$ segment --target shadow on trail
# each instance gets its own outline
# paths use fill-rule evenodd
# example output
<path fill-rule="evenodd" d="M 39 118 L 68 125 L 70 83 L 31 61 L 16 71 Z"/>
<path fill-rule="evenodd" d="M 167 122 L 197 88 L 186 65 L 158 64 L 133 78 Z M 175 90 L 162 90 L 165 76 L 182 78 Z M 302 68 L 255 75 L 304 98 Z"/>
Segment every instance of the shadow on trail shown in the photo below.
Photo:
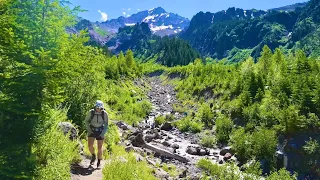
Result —
<path fill-rule="evenodd" d="M 76 165 L 72 165 L 71 168 L 71 173 L 77 175 L 87 176 L 92 174 L 95 170 L 99 170 L 101 168 L 94 168 L 93 166 L 89 165 L 89 167 L 84 167 L 80 165 L 74 164 Z"/>

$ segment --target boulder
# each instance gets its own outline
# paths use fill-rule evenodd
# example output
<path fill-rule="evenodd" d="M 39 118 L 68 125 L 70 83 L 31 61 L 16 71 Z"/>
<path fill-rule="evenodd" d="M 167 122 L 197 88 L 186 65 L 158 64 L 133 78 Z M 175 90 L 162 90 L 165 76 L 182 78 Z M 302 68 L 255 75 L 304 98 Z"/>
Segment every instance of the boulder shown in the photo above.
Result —
<path fill-rule="evenodd" d="M 157 135 L 155 134 L 148 134 L 145 136 L 145 140 L 146 142 L 150 142 L 154 139 L 156 139 Z"/>
<path fill-rule="evenodd" d="M 128 146 L 125 148 L 126 153 L 127 152 L 134 151 L 134 149 L 132 145 Z"/>
<path fill-rule="evenodd" d="M 155 171 L 155 176 L 158 178 L 163 179 L 161 178 L 167 179 L 169 176 L 167 172 L 160 168 L 157 168 Z"/>
<path fill-rule="evenodd" d="M 179 173 L 179 178 L 186 178 L 187 176 L 187 170 L 186 169 L 184 170 L 183 171 L 180 175 Z"/>
<path fill-rule="evenodd" d="M 188 146 L 187 150 L 185 151 L 189 154 L 194 155 L 198 155 L 198 152 L 196 148 L 191 146 Z"/>
<path fill-rule="evenodd" d="M 166 122 L 161 126 L 161 130 L 169 131 L 172 130 L 173 126 L 172 126 L 171 122 Z"/>
<path fill-rule="evenodd" d="M 136 158 L 136 160 L 137 162 L 144 161 L 144 156 L 143 158 L 140 154 L 134 153 L 134 155 Z"/>
<path fill-rule="evenodd" d="M 70 133 L 69 135 L 69 139 L 73 141 L 77 139 L 78 137 L 77 129 L 69 122 L 60 122 L 58 125 L 60 129 L 64 134 L 64 135 L 68 135 L 66 134 Z"/>
<path fill-rule="evenodd" d="M 116 125 L 120 128 L 124 130 L 128 130 L 129 129 L 129 125 L 128 125 L 125 123 L 121 121 L 117 122 Z"/>
<path fill-rule="evenodd" d="M 133 146 L 140 147 L 144 145 L 145 143 L 145 141 L 144 141 L 142 133 L 138 133 L 137 135 L 132 137 L 132 135 L 129 139 L 131 140 Z"/>
<path fill-rule="evenodd" d="M 202 156 L 206 155 L 207 153 L 205 149 L 200 149 L 199 155 L 200 154 Z"/>
<path fill-rule="evenodd" d="M 223 158 L 226 162 L 228 160 L 231 159 L 232 155 L 231 153 L 226 153 Z"/>
<path fill-rule="evenodd" d="M 161 143 L 165 146 L 170 147 L 171 145 L 168 141 L 164 141 Z"/>
<path fill-rule="evenodd" d="M 179 149 L 181 147 L 177 144 L 173 144 L 170 146 L 174 149 Z"/>
<path fill-rule="evenodd" d="M 227 147 L 223 148 L 220 152 L 220 155 L 223 156 L 227 153 L 234 154 L 232 149 L 230 148 L 232 147 Z"/>

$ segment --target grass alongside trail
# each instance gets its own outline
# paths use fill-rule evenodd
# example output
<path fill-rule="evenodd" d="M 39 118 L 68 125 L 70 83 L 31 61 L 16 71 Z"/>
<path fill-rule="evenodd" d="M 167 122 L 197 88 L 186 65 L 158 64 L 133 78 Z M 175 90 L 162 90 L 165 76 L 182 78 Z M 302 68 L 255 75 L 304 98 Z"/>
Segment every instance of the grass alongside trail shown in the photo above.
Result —
<path fill-rule="evenodd" d="M 152 168 L 148 167 L 147 163 L 145 160 L 138 162 L 137 162 L 136 158 L 133 153 L 134 152 L 127 153 L 122 146 L 114 146 L 112 153 L 108 156 L 108 160 L 111 161 L 105 165 L 103 169 L 104 180 L 116 179 L 119 180 L 137 180 L 135 179 L 144 180 L 153 180 L 157 179 L 153 176 L 153 172 Z"/>

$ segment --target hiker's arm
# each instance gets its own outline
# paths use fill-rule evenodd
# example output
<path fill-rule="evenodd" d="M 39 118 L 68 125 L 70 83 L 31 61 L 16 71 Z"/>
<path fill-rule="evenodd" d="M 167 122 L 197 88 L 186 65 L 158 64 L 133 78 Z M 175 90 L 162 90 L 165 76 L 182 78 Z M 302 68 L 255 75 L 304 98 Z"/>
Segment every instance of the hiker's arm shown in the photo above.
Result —
<path fill-rule="evenodd" d="M 91 112 L 88 112 L 85 118 L 85 123 L 88 134 L 89 136 L 92 132 L 92 131 L 90 127 L 89 120 L 91 116 Z"/>
<path fill-rule="evenodd" d="M 109 120 L 107 112 L 105 112 L 104 115 L 104 120 L 105 118 L 104 125 L 104 129 L 100 136 L 103 137 L 107 131 L 108 129 L 108 122 Z"/>

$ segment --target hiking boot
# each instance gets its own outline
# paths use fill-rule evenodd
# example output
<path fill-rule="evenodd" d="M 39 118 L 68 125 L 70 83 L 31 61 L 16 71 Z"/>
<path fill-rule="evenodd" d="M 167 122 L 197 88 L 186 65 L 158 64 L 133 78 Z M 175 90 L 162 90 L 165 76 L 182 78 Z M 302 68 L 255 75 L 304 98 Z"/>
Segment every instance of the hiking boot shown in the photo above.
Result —
<path fill-rule="evenodd" d="M 102 160 L 98 159 L 97 164 L 97 168 L 100 168 L 101 161 Z"/>
<path fill-rule="evenodd" d="M 94 153 L 91 158 L 90 164 L 93 165 L 96 159 L 96 157 Z"/>

